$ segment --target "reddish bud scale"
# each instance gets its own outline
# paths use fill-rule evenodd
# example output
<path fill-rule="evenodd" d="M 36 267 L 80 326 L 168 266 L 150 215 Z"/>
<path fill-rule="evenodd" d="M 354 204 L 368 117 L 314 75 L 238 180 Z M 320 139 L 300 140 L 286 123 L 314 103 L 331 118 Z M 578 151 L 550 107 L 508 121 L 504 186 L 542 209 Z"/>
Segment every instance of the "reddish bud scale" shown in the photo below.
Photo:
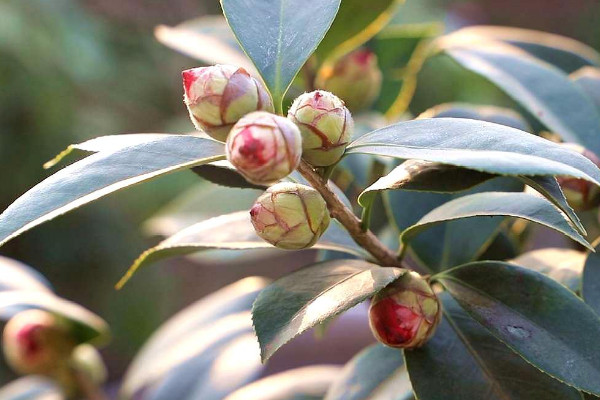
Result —
<path fill-rule="evenodd" d="M 377 294 L 372 301 L 369 311 L 369 320 L 371 329 L 375 337 L 384 344 L 392 347 L 403 348 L 414 348 L 422 346 L 433 334 L 441 317 L 441 307 L 435 294 L 427 282 L 416 273 L 408 272 Z"/>
<path fill-rule="evenodd" d="M 190 69 L 182 72 L 184 91 L 184 100 L 196 128 L 207 133 L 212 137 L 221 141 L 225 141 L 232 126 L 242 117 L 250 112 L 263 110 L 268 111 L 273 111 L 272 103 L 267 91 L 261 83 L 249 75 L 247 71 L 242 68 L 226 65 L 215 65 L 215 66 Z"/>
<path fill-rule="evenodd" d="M 587 180 L 562 176 L 557 178 L 558 182 L 563 190 L 569 204 L 577 211 L 585 211 L 597 208 L 600 204 L 600 188 Z M 579 145 L 570 143 L 563 144 L 563 146 L 567 147 L 583 155 L 592 161 L 596 166 L 600 167 L 600 159 L 592 152 Z"/>
<path fill-rule="evenodd" d="M 298 127 L 285 118 L 265 112 L 255 112 L 244 117 L 233 127 L 227 141 L 226 151 L 228 159 L 247 180 L 255 184 L 266 185 L 273 183 L 287 176 L 298 166 L 302 152 L 302 139 Z"/>

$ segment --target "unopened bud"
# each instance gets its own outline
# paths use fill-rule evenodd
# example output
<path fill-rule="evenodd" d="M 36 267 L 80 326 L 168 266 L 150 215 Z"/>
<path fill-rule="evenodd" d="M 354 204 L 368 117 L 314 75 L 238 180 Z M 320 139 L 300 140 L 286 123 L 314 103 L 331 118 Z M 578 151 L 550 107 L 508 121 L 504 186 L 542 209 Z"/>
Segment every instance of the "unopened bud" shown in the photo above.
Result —
<path fill-rule="evenodd" d="M 244 69 L 229 65 L 214 65 L 216 66 L 193 68 L 182 72 L 184 88 L 184 100 L 190 114 L 191 119 L 197 129 L 205 132 L 215 139 L 224 142 L 233 125 L 246 114 L 256 111 L 273 111 L 273 106 L 269 95 L 263 84 L 254 78 Z"/>
<path fill-rule="evenodd" d="M 293 103 L 288 112 L 288 116 L 300 129 L 302 135 L 303 159 L 315 166 L 329 166 L 340 160 L 352 135 L 354 123 L 349 110 L 345 106 L 343 101 L 331 93 L 320 90 L 300 95 Z"/>
<path fill-rule="evenodd" d="M 343 99 L 347 107 L 354 112 L 368 108 L 378 97 L 381 89 L 382 79 L 382 74 L 377 64 L 377 56 L 372 52 L 365 48 L 353 51 L 335 62 L 334 66 L 326 66 L 320 70 L 315 83 L 317 87 L 331 92 Z"/>
<path fill-rule="evenodd" d="M 422 346 L 433 334 L 441 318 L 441 306 L 432 288 L 419 274 L 411 271 L 406 273 L 401 277 L 378 293 L 373 299 L 369 311 L 369 320 L 371 329 L 375 337 L 382 343 L 388 346 L 399 348 L 414 348 Z"/>
<path fill-rule="evenodd" d="M 265 112 L 256 112 L 247 115 L 234 125 L 227 140 L 226 150 L 227 158 L 248 181 L 260 185 L 267 185 L 278 181 L 288 175 L 298 167 L 302 152 L 302 138 L 298 127 L 288 119 Z"/>
<path fill-rule="evenodd" d="M 600 188 L 596 185 L 586 180 L 570 177 L 561 176 L 557 178 L 568 202 L 576 211 L 586 211 L 600 206 Z M 570 143 L 561 144 L 581 154 L 589 159 L 600 168 L 600 159 L 593 153 L 582 146 Z"/>
<path fill-rule="evenodd" d="M 3 335 L 3 349 L 7 364 L 17 372 L 23 374 L 39 374 L 47 376 L 55 376 L 67 363 L 76 344 L 66 323 L 49 312 L 35 309 L 31 309 L 16 314 L 6 325 Z"/>
<path fill-rule="evenodd" d="M 330 218 L 326 203 L 319 193 L 313 188 L 303 185 L 293 183 L 283 182 L 270 187 L 264 194 L 260 196 L 250 210 L 251 220 L 256 232 L 261 238 L 279 248 L 286 249 L 302 249 L 310 247 L 315 244 L 327 228 L 330 222 Z"/>

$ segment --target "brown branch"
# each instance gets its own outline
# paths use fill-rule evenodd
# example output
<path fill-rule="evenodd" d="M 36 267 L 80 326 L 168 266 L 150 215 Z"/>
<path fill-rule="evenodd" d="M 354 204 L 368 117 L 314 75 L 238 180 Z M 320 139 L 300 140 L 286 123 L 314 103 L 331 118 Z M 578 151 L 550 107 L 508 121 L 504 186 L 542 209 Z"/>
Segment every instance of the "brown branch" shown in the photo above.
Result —
<path fill-rule="evenodd" d="M 339 221 L 346 229 L 352 237 L 354 241 L 370 253 L 382 266 L 406 268 L 393 252 L 389 249 L 369 230 L 363 231 L 361 225 L 361 221 L 340 199 L 332 190 L 326 181 L 305 161 L 301 161 L 298 170 L 309 183 L 320 193 L 327 203 L 331 216 Z"/>

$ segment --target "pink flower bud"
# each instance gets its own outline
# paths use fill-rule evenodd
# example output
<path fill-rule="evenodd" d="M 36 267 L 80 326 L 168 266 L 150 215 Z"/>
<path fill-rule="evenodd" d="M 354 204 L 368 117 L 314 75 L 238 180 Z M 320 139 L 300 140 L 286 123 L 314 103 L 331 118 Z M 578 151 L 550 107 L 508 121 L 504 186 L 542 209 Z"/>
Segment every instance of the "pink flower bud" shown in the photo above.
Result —
<path fill-rule="evenodd" d="M 256 232 L 261 238 L 279 248 L 286 249 L 302 249 L 310 247 L 315 244 L 327 228 L 330 222 L 330 218 L 326 203 L 319 193 L 311 187 L 294 183 L 283 182 L 272 186 L 261 196 L 257 200 L 250 211 L 251 219 Z"/>
<path fill-rule="evenodd" d="M 343 101 L 331 93 L 320 90 L 298 96 L 288 111 L 288 118 L 298 126 L 302 135 L 303 152 L 302 156 L 306 161 L 315 166 L 329 166 L 340 160 L 351 138 L 354 125 L 350 112 L 345 106 Z"/>
<path fill-rule="evenodd" d="M 373 299 L 369 311 L 369 320 L 371 329 L 375 337 L 382 343 L 388 346 L 399 348 L 414 348 L 422 346 L 433 334 L 441 318 L 441 306 L 434 292 L 428 283 L 419 274 L 410 271 L 378 293 Z"/>
<path fill-rule="evenodd" d="M 348 108 L 354 112 L 367 108 L 372 105 L 379 95 L 381 89 L 382 79 L 382 74 L 377 64 L 377 56 L 372 52 L 365 48 L 361 48 L 350 53 L 335 62 L 334 66 L 325 66 L 319 72 L 315 82 L 316 87 L 329 91 L 340 97 L 345 103 Z"/>
<path fill-rule="evenodd" d="M 286 118 L 265 112 L 255 112 L 245 116 L 233 127 L 227 141 L 226 149 L 227 158 L 248 181 L 260 185 L 266 185 L 276 182 L 290 174 L 299 164 L 302 152 L 302 138 L 298 127 Z"/>
<path fill-rule="evenodd" d="M 557 178 L 568 202 L 576 211 L 586 211 L 600 206 L 600 188 L 591 182 L 581 179 L 570 177 L 564 177 L 562 176 Z M 589 159 L 600 168 L 600 159 L 593 153 L 582 146 L 570 143 L 564 143 L 562 145 L 576 151 Z"/>
<path fill-rule="evenodd" d="M 244 115 L 254 111 L 273 111 L 273 106 L 269 95 L 262 83 L 250 76 L 248 72 L 242 68 L 228 65 L 214 65 L 216 66 L 193 68 L 182 72 L 184 88 L 184 100 L 190 114 L 191 119 L 197 129 L 205 132 L 216 140 L 225 141 L 232 126 Z"/>
<path fill-rule="evenodd" d="M 24 374 L 37 374 L 52 376 L 65 365 L 73 350 L 75 345 L 68 328 L 53 315 L 45 311 L 33 309 L 19 313 L 9 320 L 4 330 L 3 337 L 3 349 L 7 363 L 17 372 Z"/>

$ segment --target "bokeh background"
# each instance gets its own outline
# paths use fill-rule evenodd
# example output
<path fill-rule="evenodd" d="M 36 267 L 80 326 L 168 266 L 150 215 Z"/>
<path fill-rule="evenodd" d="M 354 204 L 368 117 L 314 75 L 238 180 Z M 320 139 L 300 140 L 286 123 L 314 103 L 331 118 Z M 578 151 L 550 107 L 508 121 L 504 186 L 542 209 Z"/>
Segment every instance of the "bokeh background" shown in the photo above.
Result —
<path fill-rule="evenodd" d="M 186 132 L 192 129 L 182 102 L 180 71 L 197 65 L 197 61 L 176 53 L 157 42 L 152 33 L 157 24 L 173 25 L 201 15 L 220 13 L 217 0 L 174 0 L 166 1 L 132 0 L 3 0 L 0 4 L 0 206 L 3 210 L 19 195 L 51 173 L 41 166 L 69 144 L 108 134 L 144 132 Z M 201 182 L 193 173 L 182 172 L 115 194 L 26 233 L 0 249 L 0 254 L 20 260 L 39 270 L 50 280 L 59 294 L 82 304 L 105 318 L 113 328 L 114 340 L 103 352 L 113 381 L 117 381 L 136 351 L 158 325 L 179 309 L 210 292 L 247 275 L 279 276 L 302 265 L 313 256 L 308 251 L 301 258 L 280 256 L 269 261 L 237 260 L 232 264 L 183 259 L 170 260 L 141 271 L 125 289 L 117 292 L 112 287 L 133 260 L 144 250 L 161 239 L 146 234 L 142 228 L 145 221 L 178 194 Z M 476 23 L 522 27 L 561 34 L 577 39 L 600 50 L 600 2 L 596 0 L 484 0 L 478 1 L 408 0 L 394 21 L 398 23 L 442 21 L 448 31 Z M 305 348 L 315 340 L 308 336 L 278 354 L 269 368 L 273 370 L 319 361 L 344 362 L 371 339 L 364 322 L 354 330 L 334 329 L 331 335 L 339 338 Z M 449 75 L 436 72 L 439 67 L 426 65 L 420 77 L 421 84 L 411 109 L 416 113 L 444 101 L 463 100 L 464 81 L 454 82 Z M 13 378 L 3 366 L 0 371 L 0 383 Z M 473 86 L 480 84 L 474 77 Z"/>

